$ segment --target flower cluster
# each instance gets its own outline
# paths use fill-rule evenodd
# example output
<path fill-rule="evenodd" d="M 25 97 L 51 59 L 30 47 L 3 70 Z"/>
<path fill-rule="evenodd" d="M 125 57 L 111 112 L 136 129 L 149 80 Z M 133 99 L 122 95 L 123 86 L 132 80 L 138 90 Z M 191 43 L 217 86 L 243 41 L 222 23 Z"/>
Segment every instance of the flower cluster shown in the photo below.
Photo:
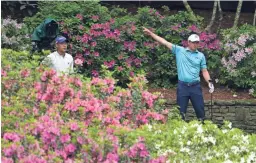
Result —
<path fill-rule="evenodd" d="M 172 29 L 176 31 L 180 31 L 181 33 L 179 34 L 186 36 L 186 39 L 192 31 L 192 33 L 194 33 L 198 34 L 200 38 L 200 42 L 199 46 L 201 50 L 205 51 L 206 50 L 220 50 L 221 45 L 219 40 L 217 39 L 217 35 L 215 34 L 207 33 L 202 31 L 195 25 L 188 26 L 185 30 L 181 28 L 180 30 L 181 25 L 179 24 L 171 27 Z M 183 40 L 182 43 L 183 46 L 188 46 L 188 42 L 187 39 L 185 40 Z"/>
<path fill-rule="evenodd" d="M 244 47 L 246 43 L 254 38 L 251 37 L 247 34 L 241 34 L 236 40 L 232 41 L 229 42 L 225 44 L 225 48 L 226 52 L 231 53 L 230 57 L 229 55 L 227 60 L 226 57 L 223 57 L 222 59 L 222 63 L 225 68 L 227 68 L 227 71 L 230 72 L 234 73 L 236 68 L 239 63 L 240 62 L 248 56 L 249 56 L 253 53 L 253 49 L 250 47 Z"/>
<path fill-rule="evenodd" d="M 25 25 L 22 23 L 17 23 L 17 21 L 10 18 L 6 18 L 8 19 L 3 19 L 1 30 L 2 46 L 4 48 L 8 47 L 6 48 L 12 47 L 12 49 L 19 49 L 24 50 L 28 48 L 29 46 L 28 42 L 29 40 L 29 34 L 26 33 L 25 29 Z"/>

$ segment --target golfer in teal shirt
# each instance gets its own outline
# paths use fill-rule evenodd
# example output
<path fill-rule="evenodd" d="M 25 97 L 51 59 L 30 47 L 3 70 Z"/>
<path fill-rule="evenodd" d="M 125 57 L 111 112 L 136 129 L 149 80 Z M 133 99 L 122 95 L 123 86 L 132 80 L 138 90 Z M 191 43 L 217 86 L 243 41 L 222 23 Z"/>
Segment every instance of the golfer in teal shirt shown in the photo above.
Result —
<path fill-rule="evenodd" d="M 184 48 L 184 47 L 173 44 L 158 36 L 152 32 L 148 29 L 143 27 L 145 33 L 150 36 L 157 41 L 171 50 L 171 53 L 175 55 L 177 64 L 178 77 L 177 100 L 177 104 L 179 105 L 182 118 L 185 120 L 185 116 L 189 100 L 191 101 L 197 117 L 201 121 L 205 120 L 204 102 L 202 93 L 202 89 L 200 85 L 200 71 L 202 71 L 202 74 L 209 87 L 209 92 L 213 94 L 214 87 L 211 79 L 207 69 L 206 60 L 204 54 L 197 50 L 199 46 L 200 39 L 198 35 L 193 34 L 188 37 L 188 47 Z"/>

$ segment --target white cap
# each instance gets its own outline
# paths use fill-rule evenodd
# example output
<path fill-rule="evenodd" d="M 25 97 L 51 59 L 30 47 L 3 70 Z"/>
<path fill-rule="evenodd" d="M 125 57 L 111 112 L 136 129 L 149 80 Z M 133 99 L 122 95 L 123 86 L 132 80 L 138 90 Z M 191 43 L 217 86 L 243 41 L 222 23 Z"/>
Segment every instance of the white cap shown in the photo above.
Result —
<path fill-rule="evenodd" d="M 197 34 L 193 34 L 188 37 L 188 41 L 195 42 L 196 41 L 200 41 L 200 39 L 198 35 Z"/>

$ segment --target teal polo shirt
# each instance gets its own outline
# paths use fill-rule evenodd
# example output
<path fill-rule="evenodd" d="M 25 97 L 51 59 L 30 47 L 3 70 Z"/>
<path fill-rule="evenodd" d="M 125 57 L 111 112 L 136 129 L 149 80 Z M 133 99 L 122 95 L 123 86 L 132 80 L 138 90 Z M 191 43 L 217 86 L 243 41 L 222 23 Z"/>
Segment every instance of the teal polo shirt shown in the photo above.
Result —
<path fill-rule="evenodd" d="M 173 43 L 171 52 L 175 55 L 177 64 L 178 78 L 180 81 L 187 82 L 195 82 L 200 81 L 200 75 L 199 77 L 200 70 L 205 69 L 207 68 L 206 63 L 205 55 L 197 50 L 193 52 L 186 48 L 176 45 L 174 45 Z"/>

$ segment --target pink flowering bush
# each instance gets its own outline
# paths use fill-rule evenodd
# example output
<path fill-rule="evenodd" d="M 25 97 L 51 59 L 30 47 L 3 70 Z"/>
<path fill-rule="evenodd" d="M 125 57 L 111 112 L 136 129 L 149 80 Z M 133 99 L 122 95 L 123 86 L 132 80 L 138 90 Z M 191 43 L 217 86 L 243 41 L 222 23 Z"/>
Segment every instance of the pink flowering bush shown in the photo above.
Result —
<path fill-rule="evenodd" d="M 230 159 L 235 162 L 240 161 L 241 157 L 249 162 L 256 160 L 255 153 L 255 135 L 246 134 L 238 129 L 231 129 L 231 124 L 225 125 L 220 129 L 214 124 L 208 121 L 203 125 L 196 121 L 188 123 L 180 120 L 178 110 L 165 109 L 164 101 L 158 93 L 153 94 L 148 92 L 146 88 L 147 80 L 143 75 L 138 75 L 131 78 L 127 88 L 122 88 L 116 85 L 116 80 L 111 77 L 112 73 L 103 66 L 103 77 L 85 78 L 79 74 L 68 76 L 57 76 L 55 71 L 38 65 L 39 57 L 34 57 L 31 61 L 28 51 L 18 52 L 12 50 L 2 49 L 2 78 L 1 121 L 1 149 L 2 155 L 1 162 L 44 162 L 103 162 L 107 163 L 128 162 L 140 162 L 159 163 L 183 161 L 187 162 L 204 160 L 224 162 Z"/>
<path fill-rule="evenodd" d="M 256 96 L 256 82 L 255 77 L 256 63 L 255 65 L 256 59 L 255 55 L 256 49 L 255 43 L 256 34 L 255 36 L 256 31 L 254 26 L 248 25 L 244 25 L 235 30 L 230 29 L 228 30 L 224 30 L 222 34 L 224 38 L 223 45 L 224 53 L 221 62 L 223 66 L 222 70 L 223 74 L 220 79 L 220 83 L 229 83 L 237 87 L 248 88 L 251 95 Z"/>
<path fill-rule="evenodd" d="M 45 68 L 41 66 L 37 67 L 39 61 L 33 60 L 29 60 L 29 52 L 17 52 L 6 49 L 2 51 L 2 123 L 2 162 L 14 162 L 18 160 L 20 162 L 49 162 L 53 161 L 62 162 L 119 162 L 123 160 L 148 160 L 152 159 L 146 145 L 141 142 L 137 144 L 130 143 L 124 144 L 130 148 L 121 147 L 119 143 L 121 138 L 117 137 L 115 133 L 119 128 L 128 131 L 141 126 L 152 122 L 165 123 L 168 117 L 168 112 L 164 111 L 163 101 L 159 95 L 149 93 L 145 88 L 146 80 L 144 76 L 135 76 L 132 78 L 128 88 L 124 89 L 116 86 L 116 81 L 107 74 L 106 77 L 94 77 L 90 79 L 83 78 L 78 75 L 66 76 L 58 76 L 54 70 Z M 139 152 L 138 156 L 133 154 L 134 150 Z M 16 61 L 21 61 L 19 66 Z"/>
<path fill-rule="evenodd" d="M 117 7 L 113 9 L 109 10 L 102 6 L 96 2 L 72 2 L 66 2 L 62 4 L 57 3 L 39 2 L 38 7 L 42 10 L 33 17 L 24 19 L 26 23 L 35 26 L 35 22 L 41 19 L 43 15 L 55 18 L 59 23 L 62 32 L 70 41 L 68 52 L 73 55 L 77 72 L 83 74 L 88 77 L 97 77 L 102 75 L 102 65 L 106 66 L 109 71 L 113 72 L 113 78 L 118 79 L 117 84 L 124 86 L 129 82 L 129 77 L 146 72 L 146 76 L 151 85 L 163 87 L 171 87 L 172 83 L 176 83 L 177 75 L 175 60 L 170 51 L 148 37 L 143 33 L 142 26 L 148 27 L 161 36 L 165 37 L 169 41 L 181 45 L 186 43 L 182 40 L 186 40 L 189 34 L 193 32 L 201 33 L 200 29 L 201 17 L 197 22 L 186 12 L 180 12 L 175 15 L 169 15 L 165 12 L 161 13 L 154 9 L 148 7 L 138 8 L 137 14 L 133 15 L 125 10 Z M 219 44 L 215 34 L 202 33 L 201 36 L 203 40 L 201 46 L 203 50 L 219 50 Z M 67 11 L 63 8 L 69 8 L 70 5 L 73 10 Z M 55 6 L 53 14 L 51 10 Z"/>

